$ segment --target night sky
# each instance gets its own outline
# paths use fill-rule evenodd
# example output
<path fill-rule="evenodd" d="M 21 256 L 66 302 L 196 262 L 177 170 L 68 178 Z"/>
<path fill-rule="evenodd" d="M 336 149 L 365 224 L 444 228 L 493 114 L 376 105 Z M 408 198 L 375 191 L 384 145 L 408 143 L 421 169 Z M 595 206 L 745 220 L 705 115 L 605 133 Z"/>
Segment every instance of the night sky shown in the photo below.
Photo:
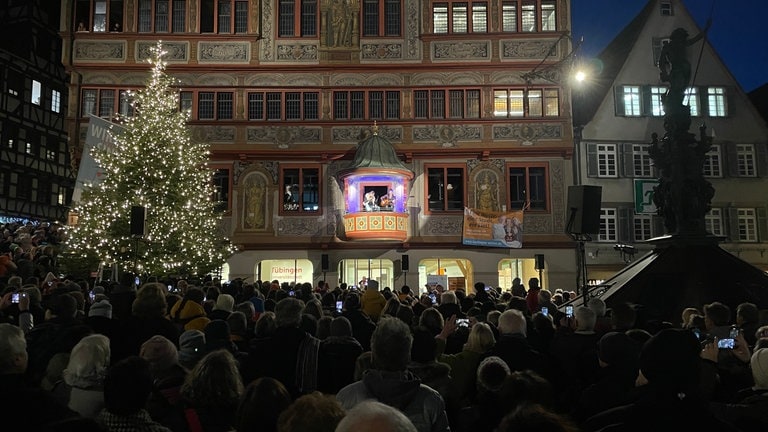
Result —
<path fill-rule="evenodd" d="M 712 10 L 712 26 L 708 33 L 708 40 L 746 93 L 768 82 L 768 26 L 766 22 L 768 15 L 768 0 L 684 0 L 684 4 L 700 27 L 704 26 Z M 596 56 L 642 9 L 646 4 L 647 0 L 572 0 L 572 29 L 574 40 L 584 37 L 581 54 L 584 58 Z"/>

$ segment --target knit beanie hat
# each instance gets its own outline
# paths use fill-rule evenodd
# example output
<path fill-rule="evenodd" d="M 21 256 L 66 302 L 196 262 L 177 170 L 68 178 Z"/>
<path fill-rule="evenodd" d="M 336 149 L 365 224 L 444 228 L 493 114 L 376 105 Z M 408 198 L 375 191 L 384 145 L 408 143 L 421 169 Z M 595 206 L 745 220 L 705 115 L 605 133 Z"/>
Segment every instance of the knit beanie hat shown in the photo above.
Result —
<path fill-rule="evenodd" d="M 202 331 L 196 330 L 187 330 L 181 334 L 179 341 L 179 348 L 178 353 L 179 363 L 187 369 L 191 369 L 206 352 L 205 347 L 206 344 L 205 335 Z"/>
<path fill-rule="evenodd" d="M 96 302 L 91 305 L 88 314 L 89 317 L 95 317 L 95 316 L 108 318 L 111 319 L 112 317 L 112 306 L 108 300 L 104 299 Z"/>
<path fill-rule="evenodd" d="M 490 356 L 483 360 L 478 367 L 477 372 L 477 385 L 479 390 L 487 392 L 496 392 L 500 391 L 506 379 L 511 373 L 510 369 L 504 360 L 496 356 Z"/>
<path fill-rule="evenodd" d="M 612 366 L 623 366 L 636 367 L 639 355 L 639 345 L 623 332 L 610 332 L 602 336 L 598 344 L 598 352 L 600 360 Z"/>
<path fill-rule="evenodd" d="M 679 393 L 694 391 L 698 388 L 701 361 L 699 354 L 701 349 L 698 341 L 691 331 L 682 329 L 666 329 L 659 332 L 646 342 L 643 346 L 640 357 L 640 369 L 648 382 L 656 387 Z"/>
<path fill-rule="evenodd" d="M 750 362 L 752 373 L 756 388 L 761 389 L 768 389 L 768 348 L 762 348 L 755 351 L 752 356 Z"/>
<path fill-rule="evenodd" d="M 223 310 L 229 312 L 233 312 L 234 303 L 234 299 L 231 295 L 227 294 L 220 294 L 217 298 L 216 303 L 213 309 L 216 310 Z"/>
<path fill-rule="evenodd" d="M 166 338 L 160 335 L 155 335 L 141 345 L 140 356 L 149 362 L 151 369 L 160 371 L 165 370 L 178 363 L 179 357 L 178 352 L 174 344 Z"/>
<path fill-rule="evenodd" d="M 206 347 L 209 351 L 217 349 L 228 348 L 231 342 L 230 338 L 231 334 L 229 324 L 223 320 L 213 320 L 205 326 L 204 331 L 206 344 Z"/>
<path fill-rule="evenodd" d="M 330 326 L 330 336 L 341 337 L 352 336 L 352 329 L 350 321 L 346 317 L 340 316 L 332 319 Z"/>

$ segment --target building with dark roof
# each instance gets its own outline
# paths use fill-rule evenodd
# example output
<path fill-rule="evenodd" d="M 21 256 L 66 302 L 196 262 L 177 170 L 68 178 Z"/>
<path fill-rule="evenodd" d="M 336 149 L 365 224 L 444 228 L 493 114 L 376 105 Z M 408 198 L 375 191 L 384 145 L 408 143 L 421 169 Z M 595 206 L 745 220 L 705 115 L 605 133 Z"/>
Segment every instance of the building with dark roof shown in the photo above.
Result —
<path fill-rule="evenodd" d="M 0 6 L 0 73 L 3 88 L 0 94 L 0 141 L 2 148 L 0 152 L 0 218 L 4 220 L 24 219 L 65 222 L 75 181 L 74 170 L 70 163 L 66 123 L 68 96 L 68 76 L 61 62 L 61 41 L 57 32 L 59 20 L 59 6 L 57 2 L 34 0 L 24 1 L 2 0 Z"/>
<path fill-rule="evenodd" d="M 574 124 L 580 132 L 575 158 L 577 184 L 602 186 L 602 202 L 600 210 L 600 233 L 586 247 L 588 278 L 594 282 L 610 279 L 615 273 L 655 248 L 647 240 L 667 234 L 663 221 L 657 214 L 652 198 L 659 174 L 648 151 L 654 132 L 661 137 L 665 132 L 663 99 L 668 87 L 660 78 L 658 60 L 662 48 L 674 30 L 682 27 L 692 40 L 702 31 L 680 0 L 650 0 L 646 6 L 599 55 L 602 71 L 586 92 L 574 92 Z M 703 174 L 715 189 L 710 211 L 705 215 L 706 232 L 723 239 L 720 245 L 727 252 L 764 271 L 768 269 L 768 220 L 766 216 L 768 191 L 768 129 L 765 122 L 705 37 L 687 48 L 687 55 L 692 67 L 690 83 L 683 102 L 690 107 L 692 123 L 690 132 L 698 137 L 701 125 L 705 126 L 704 133 L 712 145 L 705 157 Z"/>

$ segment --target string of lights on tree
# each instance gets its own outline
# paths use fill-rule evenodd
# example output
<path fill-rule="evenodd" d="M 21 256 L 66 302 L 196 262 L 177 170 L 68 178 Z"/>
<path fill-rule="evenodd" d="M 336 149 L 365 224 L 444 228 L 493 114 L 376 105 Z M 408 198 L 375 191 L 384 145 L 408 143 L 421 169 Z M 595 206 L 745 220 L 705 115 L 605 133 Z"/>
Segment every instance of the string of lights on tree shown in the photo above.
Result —
<path fill-rule="evenodd" d="M 131 94 L 133 115 L 118 118 L 125 129 L 118 134 L 113 132 L 114 150 L 95 148 L 92 153 L 103 174 L 103 180 L 98 184 L 85 187 L 77 211 L 79 215 L 78 224 L 70 231 L 68 245 L 70 250 L 104 265 L 116 263 L 124 270 L 154 275 L 196 275 L 208 273 L 217 268 L 233 253 L 232 244 L 219 232 L 220 214 L 215 209 L 213 199 L 212 172 L 207 166 L 209 147 L 207 143 L 193 140 L 188 127 L 189 112 L 180 110 L 178 90 L 173 87 L 175 79 L 167 74 L 162 43 L 150 49 L 151 75 L 145 87 Z M 132 205 L 146 208 L 145 235 L 140 241 L 131 236 L 130 217 Z"/>

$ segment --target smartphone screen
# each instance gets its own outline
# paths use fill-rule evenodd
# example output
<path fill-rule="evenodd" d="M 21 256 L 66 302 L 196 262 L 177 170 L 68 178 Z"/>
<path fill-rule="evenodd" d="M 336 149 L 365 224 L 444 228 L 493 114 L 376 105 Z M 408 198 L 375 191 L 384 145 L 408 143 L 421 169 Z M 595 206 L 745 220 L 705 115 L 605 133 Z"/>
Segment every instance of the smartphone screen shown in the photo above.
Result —
<path fill-rule="evenodd" d="M 469 319 L 457 319 L 456 322 L 458 326 L 463 327 L 469 327 Z"/>
<path fill-rule="evenodd" d="M 92 290 L 90 293 L 89 291 L 89 298 L 91 302 L 94 302 L 95 298 L 95 294 Z"/>
<path fill-rule="evenodd" d="M 436 295 L 434 294 L 429 294 L 429 296 L 431 300 L 432 304 L 436 304 L 437 303 L 436 299 Z"/>
<path fill-rule="evenodd" d="M 573 317 L 573 306 L 566 306 L 566 316 L 569 318 Z"/>
<path fill-rule="evenodd" d="M 730 330 L 729 338 L 734 339 L 739 336 L 739 329 L 736 327 L 732 327 Z"/>
<path fill-rule="evenodd" d="M 549 315 L 548 314 L 548 308 L 546 307 L 542 307 L 541 309 L 541 313 L 545 316 Z"/>
<path fill-rule="evenodd" d="M 136 275 L 134 282 L 135 285 L 138 286 L 140 285 L 140 278 L 137 276 Z"/>
<path fill-rule="evenodd" d="M 336 310 L 337 312 L 341 312 L 342 310 L 343 302 L 341 301 L 337 301 L 336 304 Z"/>
<path fill-rule="evenodd" d="M 289 296 L 295 296 L 295 291 L 292 290 L 288 292 Z"/>
<path fill-rule="evenodd" d="M 733 349 L 734 347 L 734 339 L 732 338 L 725 338 L 727 339 L 722 339 L 718 340 L 718 348 L 721 349 Z"/>
<path fill-rule="evenodd" d="M 18 293 L 13 293 L 12 296 L 12 303 L 19 303 L 20 294 Z"/>

